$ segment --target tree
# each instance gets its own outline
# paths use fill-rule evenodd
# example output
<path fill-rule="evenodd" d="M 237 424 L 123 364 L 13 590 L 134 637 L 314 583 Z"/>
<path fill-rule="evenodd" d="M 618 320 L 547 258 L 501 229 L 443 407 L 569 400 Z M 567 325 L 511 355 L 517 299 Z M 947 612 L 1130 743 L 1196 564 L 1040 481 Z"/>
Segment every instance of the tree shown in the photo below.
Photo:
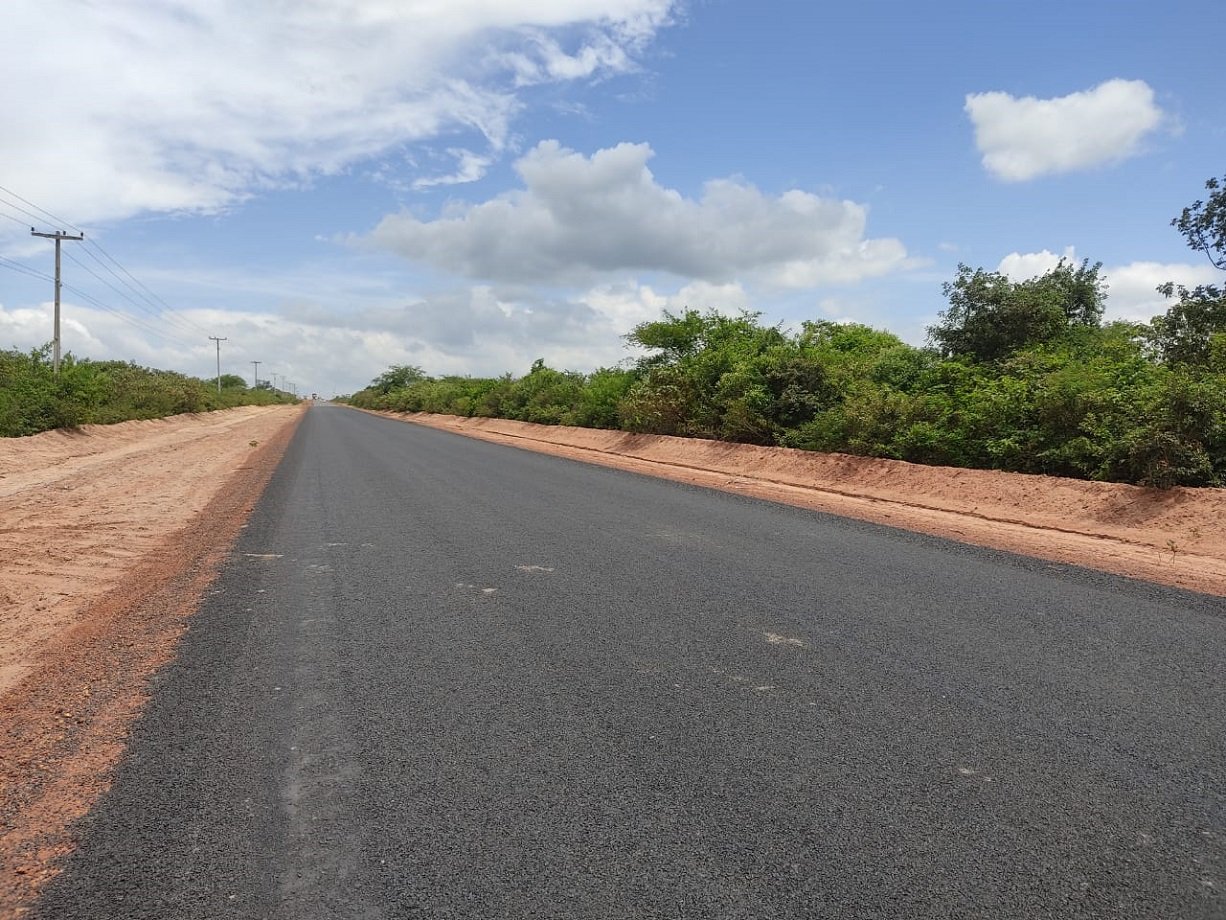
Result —
<path fill-rule="evenodd" d="M 998 272 L 989 272 L 960 264 L 955 280 L 942 285 L 950 306 L 940 314 L 941 322 L 928 328 L 930 340 L 946 357 L 968 356 L 981 361 L 998 361 L 1019 348 L 1055 340 L 1072 327 L 1098 327 L 1102 313 L 1106 286 L 1099 277 L 1101 263 L 1090 265 L 1087 259 L 1078 266 L 1061 259 L 1057 266 L 1040 277 L 1015 282 Z"/>
<path fill-rule="evenodd" d="M 1166 312 L 1151 321 L 1148 338 L 1163 360 L 1172 364 L 1206 364 L 1226 340 L 1226 290 L 1216 285 L 1200 285 L 1190 289 L 1168 281 L 1156 289 L 1166 298 L 1179 298 Z M 1196 201 L 1171 222 L 1183 235 L 1191 249 L 1204 252 L 1214 266 L 1226 271 L 1226 186 L 1212 177 L 1205 184 L 1210 193 L 1207 201 Z"/>
<path fill-rule="evenodd" d="M 245 388 L 246 384 L 245 379 L 240 376 L 233 374 L 223 374 L 220 378 L 220 384 L 223 389 L 240 388 Z"/>
<path fill-rule="evenodd" d="M 1226 270 L 1226 176 L 1220 181 L 1214 177 L 1206 181 L 1205 186 L 1210 193 L 1206 201 L 1198 200 L 1188 207 L 1184 208 L 1180 215 L 1171 221 L 1171 225 L 1177 228 L 1193 250 L 1203 252 L 1215 267 Z"/>
<path fill-rule="evenodd" d="M 426 374 L 420 367 L 405 365 L 398 365 L 391 367 L 372 381 L 368 389 L 374 390 L 381 394 L 386 394 L 394 390 L 404 389 L 412 384 L 426 379 Z"/>
<path fill-rule="evenodd" d="M 1178 301 L 1163 314 L 1154 317 L 1149 326 L 1147 338 L 1164 361 L 1169 364 L 1207 364 L 1214 352 L 1214 341 L 1220 339 L 1226 340 L 1226 296 L 1214 285 L 1199 286 L 1191 290 L 1168 282 L 1157 289 L 1168 298 L 1178 296 Z"/>

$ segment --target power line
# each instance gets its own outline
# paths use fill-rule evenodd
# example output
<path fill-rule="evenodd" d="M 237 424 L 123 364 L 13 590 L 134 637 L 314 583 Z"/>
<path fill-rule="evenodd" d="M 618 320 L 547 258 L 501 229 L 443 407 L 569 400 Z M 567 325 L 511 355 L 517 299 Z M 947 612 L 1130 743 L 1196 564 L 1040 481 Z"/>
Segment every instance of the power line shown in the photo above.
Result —
<path fill-rule="evenodd" d="M 87 265 L 74 257 L 66 254 L 69 259 L 98 281 L 108 287 L 131 305 L 156 319 L 167 319 L 161 311 L 143 305 L 127 293 L 94 271 Z M 192 324 L 190 328 L 184 323 L 180 322 L 177 327 L 179 332 L 193 335 L 198 332 L 204 332 L 207 330 L 199 329 Z"/>
<path fill-rule="evenodd" d="M 13 215 L 2 212 L 0 212 L 0 216 L 12 221 L 24 228 L 28 227 L 28 221 L 15 217 Z"/>
<path fill-rule="evenodd" d="M 110 314 L 134 327 L 151 334 L 162 340 L 192 350 L 195 345 L 180 338 L 170 335 L 165 332 L 129 313 L 117 309 L 102 301 L 85 291 L 64 281 L 62 287 L 90 306 Z M 54 276 L 30 268 L 4 256 L 0 256 L 0 266 L 42 281 L 54 283 Z"/>
<path fill-rule="evenodd" d="M 117 309 L 99 300 L 86 292 L 66 283 L 63 287 L 91 306 L 108 313 L 134 327 L 150 334 L 163 341 L 191 350 L 197 348 L 195 344 L 168 334 L 149 323 L 145 322 L 129 313 Z"/>
<path fill-rule="evenodd" d="M 46 218 L 34 212 L 15 204 L 0 195 L 0 203 L 20 213 L 31 220 L 36 223 L 48 223 Z M 61 226 L 65 226 L 65 223 L 58 221 L 49 221 L 52 223 Z"/>
<path fill-rule="evenodd" d="M 208 333 L 205 329 L 171 306 L 136 277 L 100 244 L 92 240 L 87 240 L 86 246 L 96 250 L 126 277 L 126 281 L 87 249 L 87 253 L 147 303 L 178 321 L 182 325 L 190 328 L 196 333 Z"/>
<path fill-rule="evenodd" d="M 76 230 L 78 234 L 84 235 L 83 229 L 44 209 L 13 191 L 0 185 L 0 191 L 18 200 L 39 212 L 41 217 L 34 215 L 19 206 L 10 204 L 10 206 L 31 216 L 37 221 L 48 219 L 52 222 Z"/>
<path fill-rule="evenodd" d="M 64 253 L 70 260 L 137 310 L 181 333 L 197 334 L 207 331 L 170 306 L 97 242 L 91 239 L 84 239 L 83 253 L 118 282 L 118 286 L 69 253 Z M 84 232 L 80 227 L 4 186 L 0 186 L 0 204 L 38 222 L 50 221 L 77 231 L 78 237 L 58 232 L 62 240 L 84 238 Z M 196 346 L 123 310 L 117 309 L 75 286 L 61 282 L 60 287 L 71 291 L 86 302 L 159 339 L 192 350 Z M 0 257 L 0 264 L 12 270 L 44 280 L 53 280 L 51 277 L 22 265 L 9 258 Z M 26 227 L 26 221 L 0 210 L 0 216 Z M 53 234 L 35 234 L 54 238 Z"/>
<path fill-rule="evenodd" d="M 10 269 L 39 279 L 45 281 L 54 282 L 53 276 L 47 274 L 30 268 L 4 256 L 0 256 L 0 264 Z"/>
<path fill-rule="evenodd" d="M 151 334 L 162 340 L 191 350 L 195 345 L 182 339 L 169 335 L 149 323 L 143 321 L 129 313 L 117 309 L 69 283 L 63 281 L 62 288 L 72 293 L 88 305 L 112 315 L 134 327 Z M 54 276 L 30 268 L 4 256 L 0 256 L 0 266 L 42 281 L 54 283 Z"/>

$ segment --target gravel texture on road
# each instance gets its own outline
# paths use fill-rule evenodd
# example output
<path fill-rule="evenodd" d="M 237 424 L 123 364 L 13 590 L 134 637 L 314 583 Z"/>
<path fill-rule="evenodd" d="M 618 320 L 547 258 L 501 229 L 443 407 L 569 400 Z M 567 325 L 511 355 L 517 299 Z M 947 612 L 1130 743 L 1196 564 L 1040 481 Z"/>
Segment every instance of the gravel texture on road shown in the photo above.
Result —
<path fill-rule="evenodd" d="M 33 911 L 38 917 L 465 918 L 1139 918 L 1226 917 L 1226 604 L 1222 600 L 509 448 L 333 407 L 312 408 L 171 664 L 160 675 L 112 790 L 82 826 L 84 841 Z"/>

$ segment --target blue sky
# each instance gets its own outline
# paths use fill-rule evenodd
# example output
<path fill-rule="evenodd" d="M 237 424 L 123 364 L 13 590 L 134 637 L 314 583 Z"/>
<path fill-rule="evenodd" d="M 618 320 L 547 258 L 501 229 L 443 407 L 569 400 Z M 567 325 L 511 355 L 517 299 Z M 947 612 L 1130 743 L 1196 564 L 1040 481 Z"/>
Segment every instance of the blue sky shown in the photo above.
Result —
<path fill-rule="evenodd" d="M 416 363 L 432 373 L 522 373 L 536 357 L 582 371 L 625 358 L 621 336 L 636 323 L 685 306 L 760 310 L 767 321 L 854 320 L 889 329 L 918 345 L 943 303 L 940 288 L 962 262 L 1023 277 L 1044 271 L 1063 255 L 1105 263 L 1109 317 L 1146 319 L 1163 307 L 1153 288 L 1162 281 L 1211 282 L 1216 271 L 1185 246 L 1168 221 L 1226 169 L 1226 99 L 1219 89 L 1226 18 L 1212 2 L 817 3 L 722 0 L 331 0 L 254 6 L 235 0 L 65 2 L 55 18 L 34 0 L 9 0 L 0 50 L 0 347 L 32 348 L 50 338 L 51 245 L 26 230 L 83 227 L 87 243 L 65 243 L 64 348 L 82 356 L 126 359 L 208 376 L 214 367 L 212 335 L 225 336 L 222 370 L 250 375 L 251 362 L 306 391 L 351 392 L 392 363 Z"/>

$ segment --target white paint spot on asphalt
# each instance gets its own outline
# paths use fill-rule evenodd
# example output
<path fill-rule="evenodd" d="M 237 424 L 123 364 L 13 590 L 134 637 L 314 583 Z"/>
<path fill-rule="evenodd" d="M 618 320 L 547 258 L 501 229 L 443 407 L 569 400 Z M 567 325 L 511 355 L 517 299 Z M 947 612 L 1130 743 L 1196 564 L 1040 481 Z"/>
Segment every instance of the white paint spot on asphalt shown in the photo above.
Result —
<path fill-rule="evenodd" d="M 478 590 L 484 595 L 491 595 L 497 593 L 497 588 L 491 587 L 484 587 L 469 583 L 460 582 L 456 582 L 454 586 L 458 589 L 472 591 Z"/>
<path fill-rule="evenodd" d="M 553 567 L 549 567 L 537 565 L 518 565 L 514 567 L 519 571 L 529 573 L 552 574 L 555 570 Z"/>
<path fill-rule="evenodd" d="M 329 542 L 324 544 L 325 547 L 339 547 L 348 546 L 349 544 L 345 542 Z"/>
<path fill-rule="evenodd" d="M 767 642 L 774 645 L 784 645 L 796 647 L 804 647 L 804 641 L 798 638 L 789 637 L 771 632 L 765 632 L 764 636 Z"/>
<path fill-rule="evenodd" d="M 248 558 L 269 560 L 267 559 L 278 559 L 283 558 L 283 554 L 277 554 L 267 553 L 263 554 L 253 553 L 245 553 L 244 556 Z"/>
<path fill-rule="evenodd" d="M 980 777 L 982 782 L 987 783 L 995 782 L 992 776 L 984 774 L 974 768 L 967 766 L 960 766 L 956 769 L 960 775 L 967 777 L 977 776 Z"/>
<path fill-rule="evenodd" d="M 772 691 L 776 689 L 776 685 L 764 685 L 755 687 L 755 691 L 761 692 Z"/>

